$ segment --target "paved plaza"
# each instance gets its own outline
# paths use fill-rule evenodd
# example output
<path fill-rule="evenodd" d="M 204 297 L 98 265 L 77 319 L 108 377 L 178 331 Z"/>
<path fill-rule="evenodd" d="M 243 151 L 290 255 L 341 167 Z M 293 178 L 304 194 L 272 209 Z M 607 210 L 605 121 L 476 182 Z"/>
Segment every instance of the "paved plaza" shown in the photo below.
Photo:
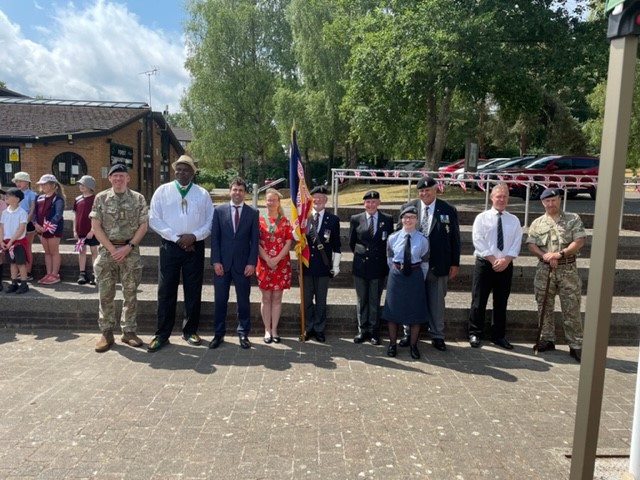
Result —
<path fill-rule="evenodd" d="M 252 337 L 253 349 L 241 351 L 233 335 L 218 350 L 190 346 L 174 335 L 171 345 L 153 354 L 117 343 L 111 351 L 99 355 L 92 350 L 98 335 L 54 330 L 29 333 L 4 329 L 0 333 L 0 479 L 416 479 L 565 479 L 569 476 L 579 365 L 569 357 L 566 345 L 535 357 L 529 344 L 518 344 L 511 353 L 488 345 L 472 350 L 466 342 L 450 342 L 448 352 L 438 352 L 423 340 L 420 345 L 423 359 L 412 361 L 406 349 L 400 349 L 397 359 L 385 356 L 386 346 L 354 345 L 351 338 L 329 337 L 326 344 L 284 338 L 282 344 L 263 345 L 260 337 Z M 638 356 L 638 347 L 610 347 L 608 357 L 598 454 L 609 457 L 628 456 Z"/>

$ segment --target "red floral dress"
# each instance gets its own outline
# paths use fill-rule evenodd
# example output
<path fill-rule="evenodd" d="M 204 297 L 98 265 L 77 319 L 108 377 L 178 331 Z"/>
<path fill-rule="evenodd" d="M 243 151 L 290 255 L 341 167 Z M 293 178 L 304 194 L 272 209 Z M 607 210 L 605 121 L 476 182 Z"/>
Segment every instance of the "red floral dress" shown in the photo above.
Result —
<path fill-rule="evenodd" d="M 289 220 L 284 216 L 280 217 L 276 225 L 276 219 L 268 219 L 269 226 L 265 217 L 261 215 L 259 219 L 259 244 L 270 257 L 275 257 L 281 252 L 287 241 L 293 238 L 291 224 Z M 286 255 L 272 271 L 259 256 L 256 271 L 259 288 L 265 290 L 280 290 L 289 289 L 291 284 L 291 267 L 289 255 Z"/>

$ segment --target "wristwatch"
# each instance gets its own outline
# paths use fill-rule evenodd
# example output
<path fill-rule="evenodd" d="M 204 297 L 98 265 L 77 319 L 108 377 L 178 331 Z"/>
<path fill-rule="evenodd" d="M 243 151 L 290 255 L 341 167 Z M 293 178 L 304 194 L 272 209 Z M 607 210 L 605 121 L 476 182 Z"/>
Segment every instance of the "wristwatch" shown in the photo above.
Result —
<path fill-rule="evenodd" d="M 565 252 L 563 249 L 559 251 L 560 257 L 563 258 L 565 257 Z"/>
<path fill-rule="evenodd" d="M 134 249 L 136 245 L 132 242 L 128 242 L 128 245 L 133 249 Z"/>

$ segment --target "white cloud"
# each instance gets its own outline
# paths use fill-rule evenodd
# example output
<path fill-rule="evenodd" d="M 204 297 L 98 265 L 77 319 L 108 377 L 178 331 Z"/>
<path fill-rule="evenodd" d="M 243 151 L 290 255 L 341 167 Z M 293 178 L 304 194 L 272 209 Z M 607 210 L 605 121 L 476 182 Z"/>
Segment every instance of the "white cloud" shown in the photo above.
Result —
<path fill-rule="evenodd" d="M 40 95 L 48 98 L 148 102 L 148 76 L 139 74 L 157 67 L 158 74 L 151 77 L 151 93 L 153 110 L 162 111 L 168 103 L 171 112 L 179 111 L 179 100 L 190 79 L 184 67 L 186 50 L 178 33 L 152 30 L 144 26 L 124 5 L 102 0 L 97 0 L 94 4 L 80 10 L 71 2 L 52 11 L 51 24 L 39 27 L 43 40 L 37 43 L 26 38 L 18 25 L 14 24 L 0 10 L 0 50 L 10 52 L 0 64 L 0 80 L 4 81 L 8 88 L 30 96 Z"/>

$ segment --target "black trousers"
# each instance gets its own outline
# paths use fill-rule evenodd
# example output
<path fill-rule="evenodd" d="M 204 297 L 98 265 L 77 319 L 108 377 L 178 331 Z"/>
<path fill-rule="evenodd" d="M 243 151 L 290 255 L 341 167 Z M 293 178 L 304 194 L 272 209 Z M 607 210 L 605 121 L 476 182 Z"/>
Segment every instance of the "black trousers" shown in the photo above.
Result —
<path fill-rule="evenodd" d="M 303 293 L 305 313 L 305 332 L 324 333 L 326 323 L 327 297 L 330 277 L 326 276 L 322 277 L 307 275 L 303 275 L 304 284 Z"/>
<path fill-rule="evenodd" d="M 159 257 L 157 316 L 157 327 L 156 336 L 168 340 L 175 326 L 178 288 L 182 274 L 184 298 L 184 314 L 182 326 L 183 335 L 188 336 L 197 332 L 199 325 L 201 310 L 201 298 L 204 269 L 204 254 L 205 248 L 204 241 L 197 241 L 194 245 L 195 251 L 187 252 L 173 242 L 162 240 Z"/>
<path fill-rule="evenodd" d="M 483 259 L 476 258 L 472 287 L 472 300 L 469 319 L 469 335 L 476 335 L 482 338 L 485 326 L 485 315 L 489 294 L 493 292 L 493 317 L 491 327 L 491 340 L 498 340 L 505 337 L 506 325 L 506 312 L 508 300 L 510 293 L 513 274 L 513 266 L 512 262 L 503 272 L 495 272 L 492 268 L 491 263 Z"/>
<path fill-rule="evenodd" d="M 354 275 L 353 276 L 357 299 L 357 310 L 358 332 L 362 334 L 377 335 L 379 322 L 382 310 L 380 303 L 385 284 L 386 277 L 375 279 L 367 279 Z"/>

